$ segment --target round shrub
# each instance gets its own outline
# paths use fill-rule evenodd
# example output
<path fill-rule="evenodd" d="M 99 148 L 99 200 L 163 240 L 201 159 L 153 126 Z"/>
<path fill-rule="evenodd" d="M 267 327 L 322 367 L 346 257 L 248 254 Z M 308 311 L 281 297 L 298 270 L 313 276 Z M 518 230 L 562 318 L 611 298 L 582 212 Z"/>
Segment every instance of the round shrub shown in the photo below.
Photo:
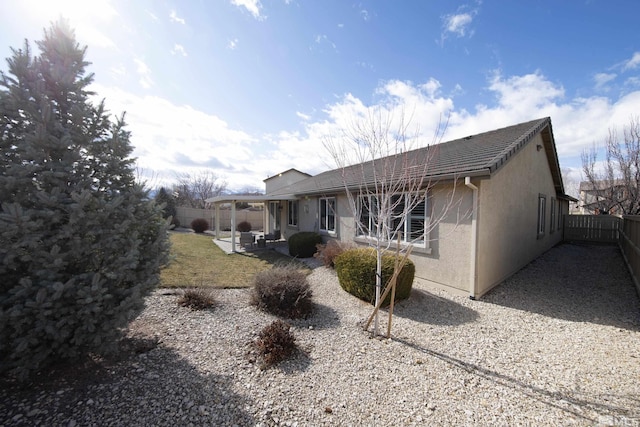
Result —
<path fill-rule="evenodd" d="M 209 229 L 209 225 L 208 221 L 203 218 L 195 218 L 191 223 L 191 228 L 197 233 L 202 233 L 207 230 Z"/>
<path fill-rule="evenodd" d="M 303 258 L 308 258 L 313 256 L 317 249 L 316 245 L 322 243 L 322 238 L 317 232 L 301 232 L 291 235 L 288 240 L 289 254 L 294 257 Z"/>
<path fill-rule="evenodd" d="M 289 318 L 305 318 L 312 312 L 313 306 L 311 298 L 312 294 L 306 275 L 293 267 L 275 267 L 275 268 L 257 273 L 254 279 L 254 283 L 251 295 L 251 303 L 261 309 L 276 315 Z"/>
<path fill-rule="evenodd" d="M 369 248 L 357 248 L 344 251 L 334 259 L 335 268 L 341 287 L 346 291 L 360 299 L 375 304 L 376 264 L 376 251 Z M 411 260 L 407 260 L 397 278 L 395 300 L 407 299 L 410 295 L 415 272 L 415 266 Z M 387 254 L 382 257 L 382 291 L 393 274 L 395 259 L 395 255 Z M 382 305 L 388 305 L 392 299 L 389 292 Z"/>
<path fill-rule="evenodd" d="M 236 230 L 240 232 L 249 232 L 253 229 L 252 228 L 251 224 L 247 221 L 243 221 L 239 223 L 238 223 L 236 227 Z"/>

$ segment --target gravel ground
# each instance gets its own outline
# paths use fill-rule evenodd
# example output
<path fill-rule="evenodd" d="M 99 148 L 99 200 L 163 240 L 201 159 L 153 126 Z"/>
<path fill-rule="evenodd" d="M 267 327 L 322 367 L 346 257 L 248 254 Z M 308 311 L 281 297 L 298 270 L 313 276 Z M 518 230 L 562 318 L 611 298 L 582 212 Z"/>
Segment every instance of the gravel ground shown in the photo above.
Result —
<path fill-rule="evenodd" d="M 340 290 L 334 271 L 317 267 L 309 277 L 317 306 L 311 318 L 292 322 L 299 350 L 295 357 L 265 371 L 247 358 L 248 345 L 261 329 L 276 318 L 249 306 L 247 289 L 220 290 L 216 308 L 199 312 L 177 306 L 177 296 L 160 290 L 148 299 L 148 307 L 132 326 L 130 335 L 137 337 L 134 355 L 122 361 L 83 363 L 81 373 L 68 367 L 24 388 L 4 383 L 0 392 L 0 425 L 84 426 L 89 425 L 236 425 L 339 426 L 482 425 L 609 425 L 640 426 L 640 304 L 635 290 L 617 247 L 564 245 L 553 249 L 476 302 L 438 290 L 415 289 L 410 299 L 396 306 L 391 339 L 374 338 L 360 327 L 372 308 Z"/>

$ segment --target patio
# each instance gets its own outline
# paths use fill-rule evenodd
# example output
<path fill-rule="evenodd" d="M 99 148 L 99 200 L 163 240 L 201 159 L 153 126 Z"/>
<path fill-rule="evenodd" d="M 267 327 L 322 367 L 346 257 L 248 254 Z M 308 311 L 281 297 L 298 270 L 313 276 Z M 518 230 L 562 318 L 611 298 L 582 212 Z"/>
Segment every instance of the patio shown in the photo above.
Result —
<path fill-rule="evenodd" d="M 212 239 L 213 243 L 227 254 L 239 254 L 257 252 L 270 250 L 274 250 L 286 256 L 290 256 L 287 241 L 283 239 L 272 241 L 265 241 L 265 247 L 258 246 L 258 239 L 265 235 L 261 232 L 251 232 L 254 234 L 255 242 L 252 246 L 247 245 L 243 246 L 237 243 L 236 244 L 235 253 L 233 249 L 232 238 L 229 236 Z M 322 265 L 322 261 L 312 257 L 310 258 L 298 259 L 312 269 Z"/>

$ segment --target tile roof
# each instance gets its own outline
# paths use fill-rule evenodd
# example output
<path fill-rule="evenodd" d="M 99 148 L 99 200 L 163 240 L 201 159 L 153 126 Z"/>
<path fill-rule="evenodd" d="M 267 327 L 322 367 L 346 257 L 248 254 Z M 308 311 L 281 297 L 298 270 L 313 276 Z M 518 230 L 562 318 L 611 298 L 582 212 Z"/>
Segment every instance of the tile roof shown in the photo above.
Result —
<path fill-rule="evenodd" d="M 391 178 L 408 170 L 401 167 L 403 162 L 408 162 L 415 168 L 416 172 L 424 175 L 430 180 L 448 180 L 468 176 L 489 176 L 498 169 L 535 136 L 541 132 L 550 167 L 558 194 L 564 192 L 551 126 L 551 119 L 547 117 L 447 142 L 368 162 L 327 171 L 303 180 L 275 192 L 269 196 L 284 194 L 306 195 L 327 194 L 338 191 L 344 191 L 345 185 L 349 188 L 373 184 L 375 175 L 379 179 L 383 176 Z"/>

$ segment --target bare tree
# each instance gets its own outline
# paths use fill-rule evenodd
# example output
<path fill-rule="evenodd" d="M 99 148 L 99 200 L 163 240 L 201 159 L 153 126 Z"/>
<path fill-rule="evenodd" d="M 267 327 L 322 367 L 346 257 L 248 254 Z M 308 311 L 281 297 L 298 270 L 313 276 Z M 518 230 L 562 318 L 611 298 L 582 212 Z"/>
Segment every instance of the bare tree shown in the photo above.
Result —
<path fill-rule="evenodd" d="M 377 258 L 376 279 L 376 308 L 381 304 L 382 282 L 382 258 L 385 252 L 394 249 L 398 255 L 407 251 L 412 243 L 425 242 L 433 229 L 453 207 L 455 188 L 447 195 L 444 207 L 437 212 L 433 211 L 428 202 L 429 194 L 436 182 L 430 178 L 429 168 L 437 154 L 437 146 L 432 146 L 426 150 L 416 150 L 420 141 L 419 128 L 409 130 L 411 120 L 406 118 L 403 111 L 398 118 L 380 109 L 370 111 L 350 124 L 339 137 L 327 137 L 323 144 L 342 171 L 342 179 L 349 207 L 355 218 L 356 235 L 364 236 L 369 245 L 375 249 Z M 446 126 L 440 121 L 434 133 L 432 144 L 440 142 Z M 378 334 L 378 317 L 375 309 L 374 333 Z"/>
<path fill-rule="evenodd" d="M 587 181 L 581 185 L 581 190 L 588 194 L 588 199 L 582 201 L 589 210 L 605 213 L 625 214 L 634 215 L 640 214 L 640 120 L 636 117 L 630 119 L 628 124 L 623 126 L 621 134 L 614 128 L 610 128 L 605 144 L 605 160 L 600 164 L 597 159 L 598 147 L 594 146 L 591 150 L 583 152 L 582 157 L 583 171 Z"/>
<path fill-rule="evenodd" d="M 206 208 L 206 199 L 223 194 L 227 187 L 227 182 L 211 171 L 204 170 L 194 174 L 185 173 L 177 175 L 177 182 L 173 187 L 173 191 L 176 197 L 177 206 L 186 206 L 196 208 Z"/>

